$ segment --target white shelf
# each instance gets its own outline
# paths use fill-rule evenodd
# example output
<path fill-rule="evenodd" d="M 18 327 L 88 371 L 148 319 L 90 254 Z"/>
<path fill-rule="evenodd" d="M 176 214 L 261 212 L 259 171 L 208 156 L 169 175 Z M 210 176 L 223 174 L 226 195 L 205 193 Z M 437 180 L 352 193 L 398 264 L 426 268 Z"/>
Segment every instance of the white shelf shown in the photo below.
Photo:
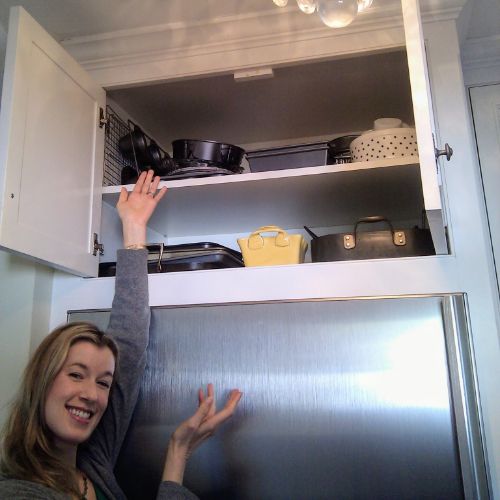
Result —
<path fill-rule="evenodd" d="M 287 228 L 300 228 L 304 225 L 315 227 L 323 227 L 349 225 L 359 218 L 370 215 L 384 215 L 393 220 L 418 220 L 421 216 L 423 201 L 419 167 L 414 158 L 389 159 L 338 165 L 333 165 L 214 177 L 194 178 L 161 182 L 168 188 L 167 195 L 151 220 L 150 227 L 165 236 L 174 237 L 240 233 L 251 231 L 263 225 L 274 224 Z M 116 204 L 121 186 L 103 187 L 103 201 L 113 206 Z"/>

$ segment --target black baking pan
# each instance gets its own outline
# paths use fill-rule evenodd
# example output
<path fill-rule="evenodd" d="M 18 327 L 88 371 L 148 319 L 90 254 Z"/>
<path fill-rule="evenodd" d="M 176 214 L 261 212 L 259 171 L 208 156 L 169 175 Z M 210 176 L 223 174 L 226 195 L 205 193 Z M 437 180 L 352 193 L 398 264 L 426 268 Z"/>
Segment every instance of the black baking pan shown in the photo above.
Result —
<path fill-rule="evenodd" d="M 340 136 L 328 142 L 328 149 L 327 160 L 328 164 L 334 164 L 351 163 L 351 158 L 350 145 L 353 140 L 360 136 L 359 134 L 353 135 Z"/>
<path fill-rule="evenodd" d="M 131 128 L 130 132 L 119 139 L 118 146 L 123 158 L 130 161 L 140 169 L 142 170 L 147 169 L 151 162 L 149 154 L 146 136 L 140 127 L 139 128 L 136 124 L 133 129 Z"/>
<path fill-rule="evenodd" d="M 190 243 L 175 245 L 164 245 L 160 243 L 156 244 L 148 244 L 147 246 L 149 253 L 149 259 L 153 258 L 154 255 L 161 255 L 161 259 L 176 259 L 199 254 L 219 251 L 223 251 L 237 259 L 242 259 L 241 253 L 237 251 L 216 243 L 210 242 L 198 242 L 194 243 Z"/>
<path fill-rule="evenodd" d="M 157 261 L 148 261 L 148 273 L 169 272 L 176 272 L 193 270 L 221 269 L 226 268 L 243 267 L 241 259 L 236 259 L 230 254 L 222 250 L 216 250 L 205 253 L 182 258 L 170 259 L 161 260 L 161 267 L 159 270 Z"/>
<path fill-rule="evenodd" d="M 258 172 L 307 167 L 320 166 L 326 165 L 327 157 L 327 146 L 325 142 L 318 142 L 314 143 L 310 143 L 262 149 L 247 152 L 247 156 L 249 167 L 252 172 Z"/>
<path fill-rule="evenodd" d="M 167 246 L 159 244 L 148 245 L 148 273 L 155 273 L 176 272 L 197 270 L 218 269 L 240 267 L 244 267 L 241 253 L 221 245 L 210 242 L 202 242 L 200 243 L 186 244 Z M 99 277 L 106 277 L 115 276 L 116 272 L 116 262 L 110 262 L 99 264 Z"/>
<path fill-rule="evenodd" d="M 177 139 L 172 142 L 172 151 L 174 160 L 184 161 L 189 160 L 194 160 L 206 163 L 215 166 L 237 172 L 241 172 L 241 162 L 245 154 L 245 150 L 235 145 L 208 140 L 188 139 Z"/>
<path fill-rule="evenodd" d="M 132 167 L 136 166 L 139 171 L 153 169 L 155 174 L 159 176 L 163 176 L 167 175 L 177 167 L 167 152 L 160 147 L 155 140 L 148 136 L 138 125 L 134 124 L 129 119 L 129 132 L 118 139 L 118 148 L 123 158 L 131 163 Z M 122 184 L 134 182 L 134 176 L 128 165 L 122 171 Z"/>

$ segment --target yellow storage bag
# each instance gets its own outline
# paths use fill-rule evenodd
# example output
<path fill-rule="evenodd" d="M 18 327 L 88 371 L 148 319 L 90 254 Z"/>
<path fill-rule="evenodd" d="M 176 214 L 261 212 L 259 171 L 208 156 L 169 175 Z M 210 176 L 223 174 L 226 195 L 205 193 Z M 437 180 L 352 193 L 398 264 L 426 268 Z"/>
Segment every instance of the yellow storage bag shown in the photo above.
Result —
<path fill-rule="evenodd" d="M 298 234 L 289 234 L 284 230 L 277 226 L 272 225 L 268 226 L 263 226 L 250 234 L 248 238 L 239 238 L 237 241 L 242 253 L 245 266 L 262 266 L 273 265 L 296 264 L 303 262 L 308 245 L 303 236 Z M 273 236 L 262 236 L 262 233 L 273 233 L 278 233 Z"/>

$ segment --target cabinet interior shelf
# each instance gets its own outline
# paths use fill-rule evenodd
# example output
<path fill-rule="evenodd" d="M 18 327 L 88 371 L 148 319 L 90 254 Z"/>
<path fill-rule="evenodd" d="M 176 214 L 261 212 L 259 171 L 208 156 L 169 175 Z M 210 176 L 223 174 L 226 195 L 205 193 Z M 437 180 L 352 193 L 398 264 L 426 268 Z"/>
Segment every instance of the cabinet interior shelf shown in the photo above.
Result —
<path fill-rule="evenodd" d="M 156 211 L 150 222 L 150 227 L 166 237 L 179 237 L 241 233 L 250 232 L 263 225 L 275 224 L 285 228 L 324 227 L 352 225 L 358 218 L 371 215 L 384 215 L 392 220 L 420 220 L 423 200 L 419 165 L 413 157 L 293 169 L 212 177 L 162 181 L 160 185 L 166 185 L 169 191 L 162 202 L 162 208 Z M 103 201 L 113 207 L 117 201 L 121 186 L 108 186 L 103 188 Z M 371 207 L 369 213 L 362 207 Z"/>

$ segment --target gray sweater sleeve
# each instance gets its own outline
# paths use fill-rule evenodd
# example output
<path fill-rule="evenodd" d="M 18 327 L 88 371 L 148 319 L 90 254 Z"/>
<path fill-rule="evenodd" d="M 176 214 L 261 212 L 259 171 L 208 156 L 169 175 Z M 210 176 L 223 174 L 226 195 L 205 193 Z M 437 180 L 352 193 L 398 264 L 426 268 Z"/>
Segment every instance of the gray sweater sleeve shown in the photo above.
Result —
<path fill-rule="evenodd" d="M 94 460 L 114 466 L 130 422 L 137 400 L 146 361 L 146 349 L 148 344 L 150 316 L 147 271 L 147 250 L 119 250 L 117 256 L 117 271 L 115 285 L 115 292 L 107 334 L 117 342 L 119 349 L 119 362 L 117 376 L 113 385 L 107 409 L 86 447 L 91 453 Z"/>
<path fill-rule="evenodd" d="M 113 471 L 135 408 L 146 363 L 146 351 L 148 343 L 150 318 L 147 269 L 147 250 L 117 250 L 117 271 L 115 285 L 115 292 L 107 334 L 113 337 L 119 347 L 119 362 L 118 375 L 110 396 L 108 407 L 99 425 L 88 442 L 79 451 L 79 465 L 109 498 L 126 498 L 117 482 Z M 181 485 L 166 482 L 161 484 L 157 498 L 163 500 L 190 500 L 198 498 Z"/>

